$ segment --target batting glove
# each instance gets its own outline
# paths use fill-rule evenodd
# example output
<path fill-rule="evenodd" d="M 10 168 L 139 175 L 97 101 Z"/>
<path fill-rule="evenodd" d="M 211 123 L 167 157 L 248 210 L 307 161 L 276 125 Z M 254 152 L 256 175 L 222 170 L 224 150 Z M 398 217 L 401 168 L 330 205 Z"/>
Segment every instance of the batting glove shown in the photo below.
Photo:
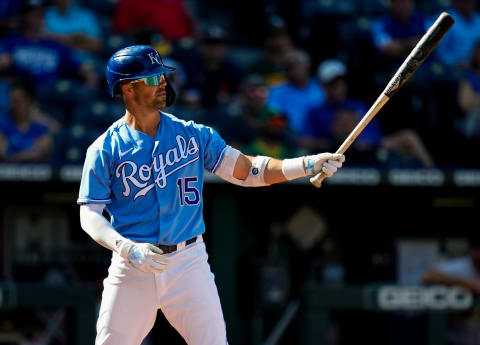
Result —
<path fill-rule="evenodd" d="M 125 241 L 125 243 L 121 245 L 119 252 L 120 256 L 121 256 L 128 260 L 133 267 L 145 273 L 153 274 L 162 272 L 168 268 L 169 259 L 161 255 L 163 251 L 157 247 L 149 243 L 135 243 L 131 241 Z"/>
<path fill-rule="evenodd" d="M 307 156 L 304 159 L 304 164 L 305 170 L 307 175 L 315 175 L 321 171 L 327 177 L 331 177 L 338 169 L 342 167 L 342 164 L 345 160 L 345 156 L 341 154 L 331 153 L 323 153 L 315 155 Z"/>

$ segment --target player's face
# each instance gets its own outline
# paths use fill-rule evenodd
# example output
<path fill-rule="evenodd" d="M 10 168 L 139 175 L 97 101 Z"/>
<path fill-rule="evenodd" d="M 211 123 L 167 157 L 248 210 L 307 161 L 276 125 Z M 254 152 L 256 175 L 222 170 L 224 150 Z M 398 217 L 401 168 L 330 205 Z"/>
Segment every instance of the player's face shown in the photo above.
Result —
<path fill-rule="evenodd" d="M 150 82 L 145 79 L 146 78 L 136 80 L 132 83 L 134 91 L 134 99 L 137 104 L 153 108 L 157 110 L 162 109 L 166 107 L 166 90 L 165 88 L 167 84 L 165 79 L 163 75 L 160 77 L 159 75 L 159 85 L 146 85 Z"/>

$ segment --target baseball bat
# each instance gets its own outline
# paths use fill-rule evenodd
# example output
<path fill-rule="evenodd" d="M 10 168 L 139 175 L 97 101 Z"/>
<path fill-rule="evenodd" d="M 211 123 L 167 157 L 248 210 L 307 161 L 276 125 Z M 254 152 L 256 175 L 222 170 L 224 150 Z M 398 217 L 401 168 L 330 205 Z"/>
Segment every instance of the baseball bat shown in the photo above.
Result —
<path fill-rule="evenodd" d="M 368 111 L 338 149 L 336 153 L 344 154 L 354 141 L 361 133 L 366 126 L 387 102 L 408 80 L 417 69 L 423 61 L 427 58 L 454 23 L 454 19 L 448 13 L 443 12 L 432 25 L 420 40 L 391 79 L 386 87 Z M 325 176 L 322 171 L 310 179 L 311 183 L 319 189 Z"/>

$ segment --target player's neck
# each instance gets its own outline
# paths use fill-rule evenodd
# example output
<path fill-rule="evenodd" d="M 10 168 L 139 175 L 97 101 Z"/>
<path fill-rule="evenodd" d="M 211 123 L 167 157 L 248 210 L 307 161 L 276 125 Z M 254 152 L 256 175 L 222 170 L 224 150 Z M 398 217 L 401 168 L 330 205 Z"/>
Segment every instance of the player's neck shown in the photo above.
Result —
<path fill-rule="evenodd" d="M 160 120 L 160 113 L 156 110 L 153 112 L 149 111 L 147 112 L 135 111 L 135 113 L 130 112 L 127 108 L 125 115 L 125 120 L 128 125 L 136 130 L 144 133 L 154 138 L 155 138 Z"/>

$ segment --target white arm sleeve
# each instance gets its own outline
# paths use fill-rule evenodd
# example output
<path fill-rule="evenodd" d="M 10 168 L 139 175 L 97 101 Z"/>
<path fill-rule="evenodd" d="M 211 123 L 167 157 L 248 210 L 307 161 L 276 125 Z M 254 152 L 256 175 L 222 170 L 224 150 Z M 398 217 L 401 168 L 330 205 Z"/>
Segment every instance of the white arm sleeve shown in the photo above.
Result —
<path fill-rule="evenodd" d="M 120 235 L 105 218 L 102 214 L 105 204 L 85 204 L 80 206 L 80 221 L 82 229 L 95 241 L 106 248 L 118 253 L 121 257 L 127 257 L 130 246 L 133 242 Z"/>
<path fill-rule="evenodd" d="M 233 175 L 235 166 L 239 156 L 240 156 L 241 152 L 230 146 L 226 146 L 223 160 L 219 167 L 216 171 L 215 174 L 227 181 L 240 186 L 249 187 L 254 187 L 267 186 L 264 179 L 264 172 L 269 160 L 271 159 L 270 157 L 260 156 L 255 157 L 249 170 L 249 174 L 245 180 L 236 179 Z"/>

